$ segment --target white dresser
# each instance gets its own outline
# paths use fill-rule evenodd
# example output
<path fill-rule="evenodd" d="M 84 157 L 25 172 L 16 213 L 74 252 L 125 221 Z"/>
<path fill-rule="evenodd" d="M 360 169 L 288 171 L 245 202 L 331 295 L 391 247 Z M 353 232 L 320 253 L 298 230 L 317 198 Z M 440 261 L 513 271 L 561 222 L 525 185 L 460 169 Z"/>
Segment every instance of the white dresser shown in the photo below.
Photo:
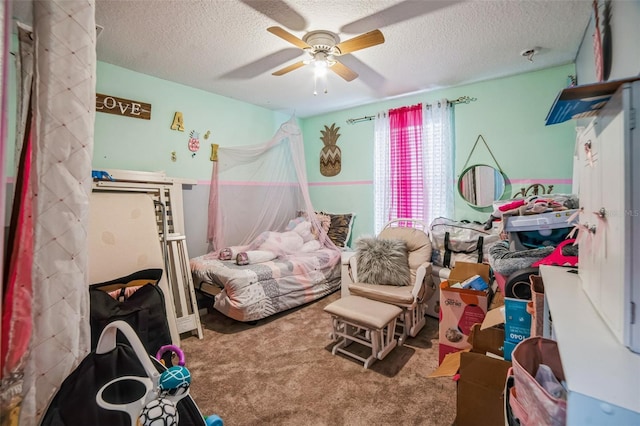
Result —
<path fill-rule="evenodd" d="M 541 265 L 540 271 L 545 287 L 545 312 L 550 312 L 552 338 L 557 341 L 568 388 L 567 425 L 640 425 L 640 323 L 637 310 L 640 302 L 640 131 L 636 124 L 636 109 L 640 107 L 640 82 L 622 84 L 593 120 L 578 136 L 576 147 L 577 158 L 574 174 L 579 180 L 577 190 L 580 202 L 580 211 L 578 221 L 579 269 Z"/>

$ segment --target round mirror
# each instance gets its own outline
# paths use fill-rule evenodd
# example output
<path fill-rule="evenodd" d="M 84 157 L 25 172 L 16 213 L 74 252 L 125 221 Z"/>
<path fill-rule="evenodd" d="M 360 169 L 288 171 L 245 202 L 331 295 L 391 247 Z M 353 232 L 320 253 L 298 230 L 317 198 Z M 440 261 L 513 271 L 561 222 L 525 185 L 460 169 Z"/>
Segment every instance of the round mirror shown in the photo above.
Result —
<path fill-rule="evenodd" d="M 505 189 L 505 180 L 503 175 L 499 170 L 487 165 L 479 164 L 470 166 L 462 172 L 458 181 L 458 190 L 461 197 L 471 205 L 477 207 L 488 207 L 492 205 L 493 201 L 500 199 L 504 193 Z"/>

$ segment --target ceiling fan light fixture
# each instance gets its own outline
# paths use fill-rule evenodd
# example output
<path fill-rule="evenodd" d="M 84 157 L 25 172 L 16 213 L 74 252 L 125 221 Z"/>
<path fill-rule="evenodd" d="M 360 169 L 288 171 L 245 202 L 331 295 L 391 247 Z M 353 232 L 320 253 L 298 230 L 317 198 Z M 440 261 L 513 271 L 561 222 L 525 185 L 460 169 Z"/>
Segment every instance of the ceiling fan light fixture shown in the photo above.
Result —
<path fill-rule="evenodd" d="M 329 68 L 336 74 L 346 81 L 349 82 L 357 78 L 358 74 L 334 58 L 334 56 L 339 56 L 384 43 L 385 39 L 382 33 L 376 29 L 339 43 L 339 39 L 337 35 L 329 31 L 312 31 L 308 33 L 301 39 L 279 27 L 275 26 L 267 28 L 267 31 L 304 50 L 311 58 L 285 67 L 272 73 L 276 76 L 280 76 L 306 65 L 314 63 L 314 76 L 317 81 L 317 74 Z"/>
<path fill-rule="evenodd" d="M 325 77 L 327 74 L 328 65 L 326 62 L 322 61 L 315 61 L 314 64 L 314 73 L 315 77 Z"/>
<path fill-rule="evenodd" d="M 328 68 L 334 65 L 336 61 L 332 59 L 330 55 L 325 52 L 320 51 L 315 53 L 312 61 L 314 69 L 314 75 L 317 77 L 322 77 L 326 76 Z"/>
<path fill-rule="evenodd" d="M 314 51 L 323 51 L 327 52 L 331 50 L 338 42 L 338 38 L 335 34 L 328 31 L 319 30 L 315 31 L 311 31 L 304 36 L 302 40 L 313 48 Z"/>

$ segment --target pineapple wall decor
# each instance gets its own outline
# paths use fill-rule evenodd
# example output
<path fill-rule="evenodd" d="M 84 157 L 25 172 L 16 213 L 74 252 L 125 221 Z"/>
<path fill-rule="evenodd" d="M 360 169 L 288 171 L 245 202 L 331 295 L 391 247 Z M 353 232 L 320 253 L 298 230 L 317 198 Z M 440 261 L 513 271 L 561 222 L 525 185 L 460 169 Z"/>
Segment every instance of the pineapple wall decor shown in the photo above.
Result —
<path fill-rule="evenodd" d="M 335 176 L 341 172 L 341 151 L 337 144 L 337 140 L 340 135 L 338 132 L 341 127 L 335 127 L 335 122 L 330 127 L 324 126 L 325 130 L 321 130 L 322 137 L 320 138 L 324 144 L 324 146 L 321 151 L 320 158 L 320 171 L 322 175 L 328 177 Z"/>

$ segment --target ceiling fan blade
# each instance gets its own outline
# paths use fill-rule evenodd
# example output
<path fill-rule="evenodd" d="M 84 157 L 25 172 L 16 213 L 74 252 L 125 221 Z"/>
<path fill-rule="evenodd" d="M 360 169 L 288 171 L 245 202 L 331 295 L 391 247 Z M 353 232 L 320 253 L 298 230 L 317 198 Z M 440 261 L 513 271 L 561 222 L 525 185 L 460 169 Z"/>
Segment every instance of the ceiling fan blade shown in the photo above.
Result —
<path fill-rule="evenodd" d="M 301 39 L 288 32 L 280 27 L 274 26 L 266 29 L 273 34 L 285 40 L 302 49 L 310 48 L 312 47 Z"/>
<path fill-rule="evenodd" d="M 276 76 L 280 76 L 297 69 L 305 65 L 304 61 L 300 61 L 296 63 L 295 63 L 272 73 L 272 75 Z"/>
<path fill-rule="evenodd" d="M 306 19 L 302 16 L 284 1 L 280 0 L 271 0 L 267 1 L 263 0 L 239 0 L 243 3 L 278 23 L 292 30 L 299 31 L 303 31 L 307 25 Z"/>
<path fill-rule="evenodd" d="M 340 28 L 340 32 L 355 34 L 365 31 L 371 28 L 382 28 L 437 11 L 437 10 L 454 5 L 464 0 L 431 0 L 427 1 L 409 0 L 405 0 L 378 12 L 345 25 Z"/>
<path fill-rule="evenodd" d="M 358 77 L 358 74 L 337 60 L 330 68 L 334 72 L 345 80 L 349 82 L 353 80 Z"/>
<path fill-rule="evenodd" d="M 292 46 L 291 46 L 234 69 L 220 76 L 220 78 L 229 79 L 248 79 L 253 78 L 283 64 L 291 61 L 301 55 L 301 50 Z"/>
<path fill-rule="evenodd" d="M 383 34 L 380 30 L 376 29 L 376 30 L 371 31 L 355 37 L 340 43 L 334 46 L 339 50 L 340 54 L 345 54 L 380 44 L 385 42 Z"/>
<path fill-rule="evenodd" d="M 376 91 L 382 90 L 384 92 L 389 84 L 385 78 L 385 77 L 380 74 L 365 63 L 363 62 L 354 55 L 345 55 L 340 58 L 340 62 L 351 69 L 358 70 L 358 80 Z"/>

